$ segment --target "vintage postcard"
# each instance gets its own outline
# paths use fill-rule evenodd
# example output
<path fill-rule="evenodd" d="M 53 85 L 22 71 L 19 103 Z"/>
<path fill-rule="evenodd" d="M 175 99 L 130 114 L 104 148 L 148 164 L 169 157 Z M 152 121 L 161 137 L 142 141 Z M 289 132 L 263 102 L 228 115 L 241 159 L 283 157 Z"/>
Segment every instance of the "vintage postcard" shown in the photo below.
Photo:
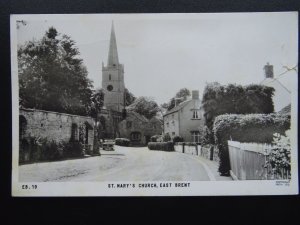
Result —
<path fill-rule="evenodd" d="M 283 195 L 298 194 L 298 12 L 267 12 L 258 13 L 97 14 L 63 14 L 11 15 L 11 53 L 13 157 L 12 166 L 12 196 L 202 196 L 247 195 Z"/>

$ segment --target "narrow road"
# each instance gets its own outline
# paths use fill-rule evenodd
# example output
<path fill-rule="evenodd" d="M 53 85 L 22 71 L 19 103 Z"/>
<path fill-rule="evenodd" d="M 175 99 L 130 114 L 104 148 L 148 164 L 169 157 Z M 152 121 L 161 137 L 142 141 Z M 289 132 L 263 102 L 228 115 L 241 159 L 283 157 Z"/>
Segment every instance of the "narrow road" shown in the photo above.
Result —
<path fill-rule="evenodd" d="M 38 163 L 19 166 L 19 180 L 22 182 L 39 182 L 48 181 L 52 182 L 69 181 L 156 181 L 207 181 L 212 180 L 209 172 L 204 164 L 194 156 L 184 154 L 175 152 L 151 151 L 146 147 L 139 147 L 139 148 L 115 146 L 115 151 L 101 151 L 101 156 L 52 162 Z"/>

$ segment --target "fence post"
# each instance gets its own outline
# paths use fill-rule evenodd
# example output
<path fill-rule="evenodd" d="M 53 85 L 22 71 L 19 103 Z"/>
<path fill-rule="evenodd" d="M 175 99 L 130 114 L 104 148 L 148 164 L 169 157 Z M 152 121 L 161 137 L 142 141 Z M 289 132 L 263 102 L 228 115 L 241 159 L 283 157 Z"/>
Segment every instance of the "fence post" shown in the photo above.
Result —
<path fill-rule="evenodd" d="M 213 160 L 213 155 L 214 147 L 212 146 L 210 146 L 210 160 Z"/>
<path fill-rule="evenodd" d="M 183 143 L 182 146 L 182 153 L 185 153 L 185 143 Z"/>

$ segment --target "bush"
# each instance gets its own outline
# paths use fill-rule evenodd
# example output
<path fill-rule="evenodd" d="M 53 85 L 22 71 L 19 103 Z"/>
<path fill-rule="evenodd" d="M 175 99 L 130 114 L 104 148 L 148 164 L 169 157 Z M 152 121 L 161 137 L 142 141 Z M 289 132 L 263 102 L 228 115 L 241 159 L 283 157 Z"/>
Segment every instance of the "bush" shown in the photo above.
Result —
<path fill-rule="evenodd" d="M 40 145 L 41 151 L 41 160 L 57 160 L 63 158 L 63 148 L 61 143 L 57 143 L 54 141 L 52 141 L 48 142 L 47 140 L 43 140 L 41 147 Z"/>
<path fill-rule="evenodd" d="M 63 145 L 63 153 L 64 157 L 80 157 L 84 155 L 84 148 L 83 144 L 78 141 L 71 141 L 69 142 L 65 142 L 61 145 Z"/>
<path fill-rule="evenodd" d="M 63 151 L 64 151 L 62 143 L 57 143 L 54 141 L 49 141 L 45 138 L 35 137 L 28 137 L 28 138 L 20 140 L 21 141 L 20 152 L 20 162 L 28 161 L 33 162 L 37 161 L 50 160 L 57 160 L 63 158 Z"/>
<path fill-rule="evenodd" d="M 227 141 L 230 140 L 242 142 L 270 143 L 272 143 L 273 139 L 273 134 L 276 133 L 284 134 L 285 131 L 289 129 L 290 125 L 290 118 L 288 115 L 270 114 L 253 114 L 243 115 L 231 114 L 227 114 L 216 117 L 213 128 L 215 140 L 217 146 L 219 150 L 219 171 L 221 175 L 229 176 L 230 166 L 229 158 L 228 145 Z"/>
<path fill-rule="evenodd" d="M 280 174 L 282 169 L 284 169 L 289 172 L 289 176 L 290 176 L 291 166 L 291 150 L 290 139 L 289 135 L 284 136 L 275 132 L 274 137 L 273 146 L 269 155 L 269 160 L 267 163 L 271 165 L 273 174 Z"/>
<path fill-rule="evenodd" d="M 175 136 L 173 139 L 173 143 L 179 142 L 183 142 L 184 141 L 183 137 L 179 136 Z"/>
<path fill-rule="evenodd" d="M 160 135 L 155 135 L 151 137 L 150 140 L 152 142 L 160 142 L 162 138 L 162 136 Z"/>
<path fill-rule="evenodd" d="M 33 162 L 37 161 L 41 159 L 41 138 L 39 137 L 28 137 L 20 140 L 19 153 L 19 161 L 20 163 L 25 162 Z"/>
<path fill-rule="evenodd" d="M 130 144 L 130 140 L 125 138 L 116 138 L 115 141 L 115 145 L 122 146 L 129 146 Z"/>
<path fill-rule="evenodd" d="M 168 142 L 171 141 L 171 138 L 169 134 L 167 133 L 163 135 L 163 140 L 164 142 Z"/>
<path fill-rule="evenodd" d="M 155 150 L 170 151 L 174 151 L 174 147 L 173 142 L 149 142 L 148 145 L 149 150 Z"/>

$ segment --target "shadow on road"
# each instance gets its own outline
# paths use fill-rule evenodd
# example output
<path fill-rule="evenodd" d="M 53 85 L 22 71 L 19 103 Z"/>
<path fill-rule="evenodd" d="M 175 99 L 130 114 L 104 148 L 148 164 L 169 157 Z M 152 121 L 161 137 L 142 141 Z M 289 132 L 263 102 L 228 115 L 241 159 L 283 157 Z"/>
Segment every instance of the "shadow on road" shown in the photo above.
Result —
<path fill-rule="evenodd" d="M 105 154 L 101 153 L 101 156 L 108 156 L 106 155 L 111 156 L 125 156 L 125 154 Z"/>

